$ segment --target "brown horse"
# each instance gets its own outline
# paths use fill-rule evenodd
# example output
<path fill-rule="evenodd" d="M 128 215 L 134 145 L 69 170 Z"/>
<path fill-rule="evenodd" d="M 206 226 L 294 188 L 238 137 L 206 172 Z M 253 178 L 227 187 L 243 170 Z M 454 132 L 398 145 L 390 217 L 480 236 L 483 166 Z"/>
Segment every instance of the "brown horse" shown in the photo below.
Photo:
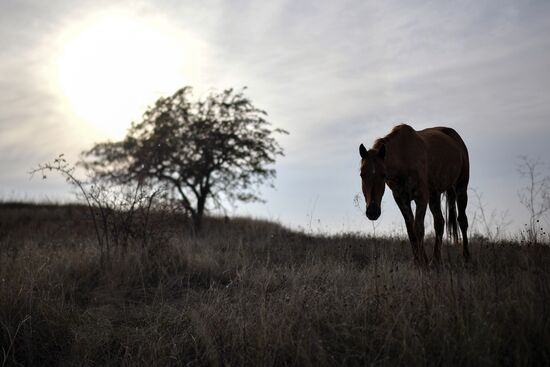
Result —
<path fill-rule="evenodd" d="M 422 266 L 428 263 L 423 243 L 424 233 L 424 218 L 428 204 L 433 215 L 436 236 L 434 248 L 433 261 L 438 265 L 441 261 L 441 245 L 445 222 L 441 208 L 441 194 L 446 192 L 448 211 L 447 224 L 449 234 L 458 242 L 457 219 L 462 233 L 464 259 L 468 260 L 470 256 L 467 235 L 468 222 L 466 214 L 467 198 L 467 188 L 469 180 L 469 160 L 468 151 L 463 141 L 457 132 L 451 128 L 437 127 L 417 131 L 407 125 L 403 124 L 395 127 L 388 135 L 375 141 L 373 147 L 367 151 L 363 144 L 360 145 L 362 189 L 366 203 L 366 216 L 371 220 L 379 219 L 381 211 L 380 204 L 387 183 L 405 220 L 407 230 L 416 262 Z M 410 205 L 413 199 L 416 205 L 416 211 L 414 215 Z M 458 206 L 458 218 L 455 210 Z"/>

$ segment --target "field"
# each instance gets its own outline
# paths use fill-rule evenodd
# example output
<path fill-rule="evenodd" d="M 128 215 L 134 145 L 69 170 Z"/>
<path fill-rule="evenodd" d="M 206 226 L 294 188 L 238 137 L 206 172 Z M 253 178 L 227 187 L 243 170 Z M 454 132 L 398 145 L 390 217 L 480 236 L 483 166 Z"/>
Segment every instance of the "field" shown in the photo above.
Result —
<path fill-rule="evenodd" d="M 113 249 L 108 260 L 101 262 L 92 227 L 83 207 L 7 204 L 0 206 L 0 365 L 125 366 L 221 366 L 448 365 L 472 366 L 489 365 L 550 365 L 550 247 L 472 240 L 472 263 L 463 264 L 458 246 L 443 244 L 444 268 L 425 272 L 414 267 L 408 242 L 400 238 L 372 238 L 351 234 L 324 236 L 293 232 L 275 223 L 242 218 L 207 218 L 203 234 L 193 235 L 178 217 L 158 221 L 155 239 L 146 245 L 130 240 L 126 246 Z"/>

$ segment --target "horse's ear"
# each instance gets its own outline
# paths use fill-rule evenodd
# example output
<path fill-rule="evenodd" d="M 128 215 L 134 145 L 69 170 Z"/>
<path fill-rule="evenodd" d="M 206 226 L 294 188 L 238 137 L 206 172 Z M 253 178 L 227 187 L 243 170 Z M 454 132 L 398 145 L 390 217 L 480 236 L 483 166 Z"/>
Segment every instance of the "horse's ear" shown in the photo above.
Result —
<path fill-rule="evenodd" d="M 359 148 L 359 151 L 360 155 L 363 159 L 367 158 L 367 151 L 363 144 L 361 144 Z"/>
<path fill-rule="evenodd" d="M 386 149 L 384 143 L 378 150 L 378 156 L 379 158 L 384 159 L 386 154 Z"/>

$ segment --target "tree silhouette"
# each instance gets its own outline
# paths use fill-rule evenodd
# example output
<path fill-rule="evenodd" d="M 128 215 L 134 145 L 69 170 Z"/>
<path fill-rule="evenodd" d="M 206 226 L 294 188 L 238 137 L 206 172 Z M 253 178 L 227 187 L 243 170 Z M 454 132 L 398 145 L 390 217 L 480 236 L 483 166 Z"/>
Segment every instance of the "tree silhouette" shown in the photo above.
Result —
<path fill-rule="evenodd" d="M 200 230 L 203 216 L 209 202 L 220 207 L 223 201 L 260 201 L 256 190 L 261 183 L 271 183 L 276 173 L 274 169 L 269 167 L 280 156 L 284 155 L 283 150 L 274 137 L 275 133 L 288 134 L 285 130 L 272 128 L 266 118 L 266 112 L 255 107 L 243 93 L 244 89 L 237 92 L 232 89 L 211 93 L 204 99 L 194 99 L 191 87 L 184 87 L 171 96 L 161 98 L 145 112 L 140 123 L 132 123 L 123 141 L 98 143 L 83 154 L 83 165 L 95 171 L 96 177 L 120 183 L 149 181 L 174 190 L 183 207 L 191 217 L 196 230 Z"/>

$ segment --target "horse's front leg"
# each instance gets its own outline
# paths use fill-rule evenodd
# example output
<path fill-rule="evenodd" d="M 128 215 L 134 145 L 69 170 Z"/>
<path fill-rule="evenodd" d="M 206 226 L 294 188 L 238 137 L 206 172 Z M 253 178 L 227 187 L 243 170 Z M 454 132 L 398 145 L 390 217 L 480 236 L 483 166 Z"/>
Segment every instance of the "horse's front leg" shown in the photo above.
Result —
<path fill-rule="evenodd" d="M 413 213 L 410 204 L 411 200 L 407 196 L 398 194 L 400 193 L 393 192 L 394 198 L 404 218 L 409 239 L 415 259 L 415 262 L 419 263 L 420 261 L 418 257 L 417 242 L 417 238 L 415 228 L 415 221 Z"/>
<path fill-rule="evenodd" d="M 425 251 L 424 244 L 424 236 L 425 230 L 424 221 L 428 203 L 427 200 L 421 199 L 415 199 L 416 209 L 414 223 L 414 228 L 416 236 L 417 243 L 416 247 L 417 251 L 417 255 L 416 258 L 420 265 L 425 266 L 428 264 L 428 259 Z"/>

